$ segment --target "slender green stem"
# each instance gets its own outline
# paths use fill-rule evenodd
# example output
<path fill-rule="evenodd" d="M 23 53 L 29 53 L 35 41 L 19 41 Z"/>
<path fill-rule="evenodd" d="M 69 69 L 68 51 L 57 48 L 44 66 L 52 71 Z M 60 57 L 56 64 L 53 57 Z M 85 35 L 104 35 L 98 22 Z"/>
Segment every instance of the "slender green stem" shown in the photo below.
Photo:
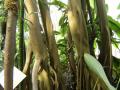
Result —
<path fill-rule="evenodd" d="M 23 69 L 24 57 L 24 0 L 19 0 L 19 7 L 20 5 L 19 12 L 19 67 L 21 71 Z"/>
<path fill-rule="evenodd" d="M 23 69 L 24 63 L 24 54 L 25 56 L 24 51 L 24 0 L 19 0 L 19 57 L 18 61 L 19 59 L 18 64 L 19 68 L 22 72 Z M 23 81 L 19 86 L 19 90 L 23 90 L 24 88 Z"/>

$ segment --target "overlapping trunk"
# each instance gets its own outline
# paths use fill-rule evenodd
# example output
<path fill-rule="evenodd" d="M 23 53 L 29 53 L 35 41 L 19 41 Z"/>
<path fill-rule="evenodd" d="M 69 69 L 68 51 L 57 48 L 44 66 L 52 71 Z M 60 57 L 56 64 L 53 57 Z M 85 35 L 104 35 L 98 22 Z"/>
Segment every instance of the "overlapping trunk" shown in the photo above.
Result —
<path fill-rule="evenodd" d="M 37 4 L 35 0 L 26 0 L 26 4 L 25 2 L 27 9 L 27 18 L 29 22 L 28 21 L 29 29 L 30 29 L 29 32 L 30 38 L 30 42 L 33 53 L 35 57 L 35 60 L 32 72 L 32 82 L 33 90 L 38 90 L 38 74 L 39 70 L 45 69 L 44 68 L 43 64 L 44 65 L 47 65 L 47 59 L 48 55 L 46 46 L 43 39 L 41 31 L 42 31 L 42 28 L 39 22 L 38 13 Z M 48 86 L 50 85 L 46 86 L 46 87 L 50 87 Z M 47 81 L 48 83 L 50 82 L 48 81 Z"/>
<path fill-rule="evenodd" d="M 74 83 L 74 85 L 73 83 L 71 87 L 73 87 L 73 89 L 76 89 L 76 67 L 74 55 L 75 55 L 73 48 L 73 44 L 74 46 L 72 38 L 72 37 L 69 29 L 67 36 L 67 53 L 69 65 L 72 76 L 72 78 L 71 78 Z M 69 88 L 70 88 L 70 87 L 69 86 Z"/>
<path fill-rule="evenodd" d="M 55 68 L 55 72 L 56 70 L 59 86 L 60 87 L 57 87 L 57 83 L 53 83 L 55 84 L 55 89 L 59 89 L 58 88 L 62 90 L 65 89 L 64 83 L 62 79 L 62 73 L 60 67 L 60 62 L 58 54 L 58 51 L 54 35 L 53 26 L 52 21 L 50 15 L 50 13 L 48 5 L 47 0 L 38 0 L 41 13 L 42 20 L 45 32 L 47 44 L 49 52 L 50 58 L 50 65 L 51 65 L 54 70 Z"/>
<path fill-rule="evenodd" d="M 111 42 L 110 31 L 108 27 L 107 14 L 106 15 L 105 5 L 105 1 L 103 0 L 96 0 L 98 15 L 100 30 L 101 28 L 101 42 L 100 51 L 99 60 L 101 64 L 102 64 L 107 75 L 110 81 L 111 81 L 112 77 L 111 65 L 112 61 L 112 56 L 111 58 L 112 54 L 111 47 Z"/>
<path fill-rule="evenodd" d="M 47 43 L 47 45 L 49 50 L 50 58 L 51 62 L 50 63 L 53 68 L 58 71 L 57 69 L 59 69 L 59 58 L 58 54 L 57 47 L 54 35 L 53 27 L 52 22 L 50 15 L 50 13 L 49 8 L 47 4 L 47 0 L 37 0 L 39 1 L 39 5 L 41 13 L 42 20 L 45 32 L 47 39 L 46 37 Z"/>
<path fill-rule="evenodd" d="M 67 50 L 68 58 L 69 62 L 71 71 L 75 76 L 76 74 L 76 68 L 74 56 L 75 55 L 73 49 L 73 42 L 72 37 L 70 31 L 68 31 L 68 45 L 67 43 L 68 47 L 68 52 Z"/>
<path fill-rule="evenodd" d="M 77 67 L 77 85 L 76 89 L 79 90 L 83 90 L 83 87 L 86 90 L 90 90 L 90 86 L 89 85 L 91 84 L 88 84 L 89 80 L 89 74 L 83 62 L 83 55 L 85 52 L 89 53 L 89 49 L 88 38 L 87 32 L 86 25 L 82 9 L 80 8 L 82 8 L 81 5 L 81 0 L 76 0 L 78 1 L 73 0 L 69 0 L 69 5 L 68 18 L 69 22 L 70 30 L 72 37 L 73 40 L 76 46 L 78 56 Z"/>

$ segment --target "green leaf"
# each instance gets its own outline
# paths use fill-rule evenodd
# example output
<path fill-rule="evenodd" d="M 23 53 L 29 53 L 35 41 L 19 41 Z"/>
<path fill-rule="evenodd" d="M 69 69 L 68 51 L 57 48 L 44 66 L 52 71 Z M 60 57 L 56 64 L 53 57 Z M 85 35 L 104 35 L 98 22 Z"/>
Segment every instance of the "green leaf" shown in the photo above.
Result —
<path fill-rule="evenodd" d="M 67 25 L 65 25 L 61 27 L 60 32 L 62 36 L 65 36 L 67 33 L 68 29 Z"/>
<path fill-rule="evenodd" d="M 60 19 L 59 22 L 59 26 L 63 25 L 65 22 L 65 20 L 66 18 L 64 14 Z"/>
<path fill-rule="evenodd" d="M 113 30 L 117 35 L 119 38 L 120 36 L 120 23 L 112 18 L 113 17 L 108 16 L 108 24 L 109 28 Z"/>
<path fill-rule="evenodd" d="M 98 61 L 98 60 L 94 58 L 94 57 L 89 54 L 85 53 L 84 55 L 84 59 L 87 66 L 90 71 L 99 79 L 101 86 L 104 86 L 102 87 L 106 90 L 116 90 L 110 83 L 108 80 L 108 79 L 102 66 Z"/>

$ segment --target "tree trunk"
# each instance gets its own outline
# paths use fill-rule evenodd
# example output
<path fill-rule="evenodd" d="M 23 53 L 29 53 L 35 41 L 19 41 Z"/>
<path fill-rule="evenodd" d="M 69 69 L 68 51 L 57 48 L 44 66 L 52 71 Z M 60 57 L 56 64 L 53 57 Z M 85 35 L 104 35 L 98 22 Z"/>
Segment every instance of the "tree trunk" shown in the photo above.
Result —
<path fill-rule="evenodd" d="M 56 70 L 59 86 L 60 87 L 57 87 L 57 83 L 55 83 L 55 87 L 56 89 L 54 90 L 57 90 L 59 88 L 61 90 L 65 89 L 64 80 L 63 82 L 62 73 L 60 67 L 60 62 L 58 54 L 58 51 L 54 35 L 53 27 L 52 22 L 50 15 L 50 13 L 48 5 L 47 0 L 38 0 L 41 13 L 42 19 L 43 24 L 45 32 L 47 39 L 46 37 L 48 49 L 49 50 L 50 60 L 50 65 L 51 65 L 54 70 L 55 68 L 55 72 Z"/>
<path fill-rule="evenodd" d="M 79 90 L 84 90 L 82 89 L 89 90 L 90 88 L 90 84 L 88 84 L 88 82 L 90 83 L 89 78 L 89 74 L 83 62 L 83 56 L 85 52 L 88 53 L 89 53 L 89 49 L 88 38 L 86 25 L 85 20 L 82 9 L 81 4 L 81 0 L 76 0 L 78 1 L 73 0 L 69 0 L 69 5 L 68 18 L 70 29 L 70 33 L 71 31 L 72 38 L 76 46 L 78 56 L 77 67 L 77 85 L 76 89 Z"/>
<path fill-rule="evenodd" d="M 19 16 L 20 14 L 19 19 L 19 53 L 18 57 L 19 55 L 18 62 L 18 66 L 21 71 L 23 70 L 23 66 L 25 61 L 25 53 L 24 49 L 25 51 L 24 46 L 25 42 L 24 41 L 24 0 L 19 0 Z M 25 87 L 24 83 L 23 85 L 24 82 L 21 82 L 19 86 L 19 90 L 23 90 Z"/>
<path fill-rule="evenodd" d="M 16 47 L 15 42 L 16 41 L 15 38 L 16 31 L 17 17 L 17 2 L 13 0 L 5 0 L 5 9 L 8 10 L 7 22 L 6 31 L 5 47 L 4 60 L 4 90 L 13 90 L 13 66 L 15 51 L 15 45 Z"/>
<path fill-rule="evenodd" d="M 30 43 L 33 53 L 35 57 L 35 60 L 32 72 L 32 82 L 33 90 L 38 90 L 38 72 L 39 72 L 44 69 L 46 68 L 47 64 L 48 53 L 47 48 L 44 42 L 41 31 L 42 31 L 42 28 L 39 22 L 38 13 L 35 12 L 38 12 L 36 0 L 26 0 L 26 7 L 28 12 L 27 13 L 27 18 L 29 22 L 28 23 L 30 31 L 29 30 L 30 39 Z M 45 86 L 50 88 L 50 86 L 49 85 Z M 45 80 L 44 82 L 46 82 Z M 49 84 L 49 81 L 48 82 Z"/>
<path fill-rule="evenodd" d="M 69 64 L 67 65 L 69 65 L 72 76 L 72 80 L 74 84 L 72 84 L 73 90 L 77 89 L 76 88 L 76 68 L 74 54 L 75 56 L 73 48 L 74 43 L 73 45 L 72 35 L 71 37 L 70 29 L 67 34 L 67 52 L 68 60 Z M 69 86 L 69 88 L 70 88 L 70 87 Z"/>
<path fill-rule="evenodd" d="M 112 51 L 111 46 L 111 41 L 110 32 L 108 26 L 107 16 L 105 8 L 105 1 L 103 0 L 96 0 L 97 7 L 97 11 L 99 20 L 99 23 L 101 31 L 101 44 L 100 51 L 99 60 L 100 62 L 103 66 L 108 78 L 109 78 L 109 79 L 111 83 L 112 77 L 112 70 L 111 72 L 112 68 L 111 70 L 112 66 L 111 67 L 112 59 L 112 53 L 111 49 Z"/>
<path fill-rule="evenodd" d="M 70 66 L 71 71 L 75 76 L 76 70 L 75 60 L 74 57 L 73 44 L 72 37 L 70 31 L 68 31 L 68 39 L 67 40 L 69 41 L 67 42 L 68 44 L 67 43 L 68 47 L 67 53 L 68 55 L 68 59 Z"/>
<path fill-rule="evenodd" d="M 33 55 L 31 45 L 29 42 L 27 48 L 26 53 L 26 57 L 25 64 L 23 69 L 23 73 L 27 75 L 28 75 L 30 67 L 30 65 L 32 61 L 32 53 Z"/>

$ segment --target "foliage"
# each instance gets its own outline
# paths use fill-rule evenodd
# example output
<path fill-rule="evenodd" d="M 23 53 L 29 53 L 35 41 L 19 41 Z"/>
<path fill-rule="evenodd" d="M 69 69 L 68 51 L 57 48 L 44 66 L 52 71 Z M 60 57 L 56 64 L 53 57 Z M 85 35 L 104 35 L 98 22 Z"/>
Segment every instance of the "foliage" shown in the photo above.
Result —
<path fill-rule="evenodd" d="M 59 49 L 60 60 L 63 66 L 63 68 L 66 68 L 67 66 L 67 56 L 66 58 L 67 54 L 67 37 L 68 25 L 67 18 L 65 14 L 63 14 L 63 17 L 62 15 L 59 21 L 59 23 L 60 29 L 57 31 L 55 31 L 56 37 L 59 37 L 57 41 L 58 51 Z"/>

